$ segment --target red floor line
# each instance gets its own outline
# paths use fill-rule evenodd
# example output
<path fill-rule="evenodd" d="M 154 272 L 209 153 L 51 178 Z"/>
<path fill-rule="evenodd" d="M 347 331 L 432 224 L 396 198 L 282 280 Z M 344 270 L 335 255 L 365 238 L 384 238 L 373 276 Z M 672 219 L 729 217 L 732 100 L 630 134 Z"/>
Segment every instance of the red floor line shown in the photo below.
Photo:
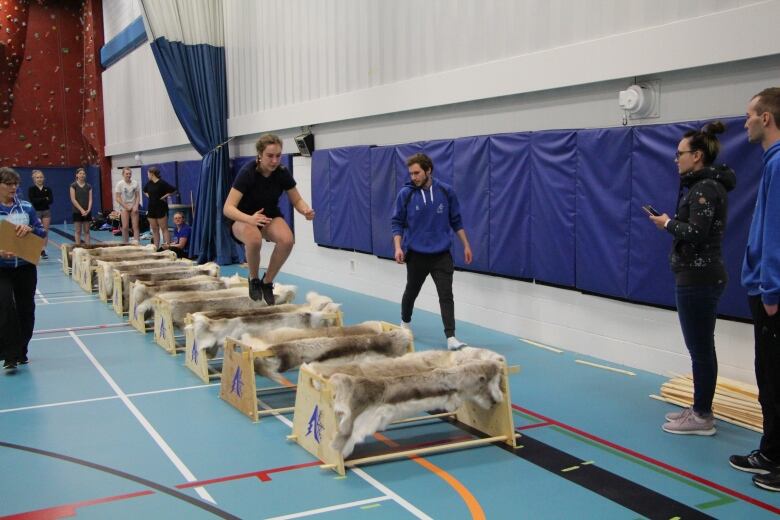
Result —
<path fill-rule="evenodd" d="M 539 422 L 541 423 L 537 423 L 523 426 L 514 428 L 516 431 L 520 431 L 541 427 L 549 426 L 552 424 L 548 422 Z"/>
<path fill-rule="evenodd" d="M 185 489 L 193 487 L 198 487 L 212 484 L 238 480 L 250 477 L 255 477 L 263 481 L 270 481 L 269 474 L 287 471 L 321 465 L 322 461 L 315 461 L 306 463 L 263 470 L 234 475 L 225 476 L 212 479 L 185 483 L 174 486 L 178 489 Z"/>
<path fill-rule="evenodd" d="M 596 436 L 566 424 L 547 417 L 519 406 L 513 403 L 512 408 L 521 412 L 538 418 L 548 423 L 562 428 L 604 445 L 637 458 L 643 461 L 665 469 L 671 472 L 679 475 L 722 492 L 728 495 L 739 499 L 776 514 L 780 514 L 780 508 L 777 507 L 718 484 L 661 461 Z"/>
<path fill-rule="evenodd" d="M 77 516 L 77 509 L 79 508 L 134 498 L 153 494 L 156 492 L 149 490 L 132 493 L 119 495 L 61 505 L 48 508 L 9 515 L 0 517 L 3 520 L 53 520 Z"/>

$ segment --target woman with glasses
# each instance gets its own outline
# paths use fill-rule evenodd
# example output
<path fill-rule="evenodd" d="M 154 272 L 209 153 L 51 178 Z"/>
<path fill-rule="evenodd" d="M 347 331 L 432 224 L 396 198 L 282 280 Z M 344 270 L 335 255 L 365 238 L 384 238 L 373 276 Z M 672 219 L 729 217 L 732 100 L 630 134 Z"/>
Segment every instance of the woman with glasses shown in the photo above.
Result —
<path fill-rule="evenodd" d="M 0 355 L 4 361 L 4 370 L 11 371 L 16 370 L 17 364 L 27 364 L 27 347 L 33 333 L 35 309 L 34 299 L 37 282 L 37 273 L 36 266 L 16 256 L 8 251 L 0 250 Z M 16 227 L 16 237 L 21 238 L 31 233 L 44 238 L 45 232 L 31 204 L 18 198 L 16 194 L 20 179 L 18 173 L 11 168 L 3 167 L 0 171 L 0 221 L 6 220 Z"/>
<path fill-rule="evenodd" d="M 721 148 L 716 135 L 726 130 L 722 122 L 717 121 L 706 124 L 700 131 L 687 131 L 679 142 L 675 156 L 680 177 L 680 193 L 676 215 L 672 219 L 666 214 L 648 216 L 659 229 L 669 232 L 674 238 L 670 258 L 671 269 L 675 275 L 677 311 L 685 343 L 691 356 L 694 387 L 693 406 L 678 413 L 668 413 L 662 429 L 669 433 L 695 435 L 714 435 L 716 431 L 712 408 L 718 369 L 714 338 L 718 302 L 726 286 L 727 276 L 722 256 L 721 245 L 726 225 L 728 204 L 727 193 L 735 188 L 736 182 L 735 172 L 724 165 L 712 166 Z"/>

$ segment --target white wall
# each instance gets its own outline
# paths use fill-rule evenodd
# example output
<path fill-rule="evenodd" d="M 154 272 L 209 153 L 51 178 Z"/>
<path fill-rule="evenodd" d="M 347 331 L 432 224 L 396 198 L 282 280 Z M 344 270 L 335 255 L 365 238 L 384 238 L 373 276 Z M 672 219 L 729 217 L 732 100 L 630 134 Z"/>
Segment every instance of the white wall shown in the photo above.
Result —
<path fill-rule="evenodd" d="M 136 19 L 141 15 L 141 8 L 138 0 L 102 0 L 104 28 L 104 38 L 105 42 L 109 41 L 117 35 Z"/>
<path fill-rule="evenodd" d="M 256 2 L 245 0 L 224 3 L 230 136 L 352 119 L 611 80 L 683 69 L 776 54 L 775 21 L 780 15 L 780 0 L 753 2 L 738 0 L 703 1 L 641 0 L 575 2 L 564 0 L 394 0 L 332 0 L 313 3 L 303 0 Z"/>

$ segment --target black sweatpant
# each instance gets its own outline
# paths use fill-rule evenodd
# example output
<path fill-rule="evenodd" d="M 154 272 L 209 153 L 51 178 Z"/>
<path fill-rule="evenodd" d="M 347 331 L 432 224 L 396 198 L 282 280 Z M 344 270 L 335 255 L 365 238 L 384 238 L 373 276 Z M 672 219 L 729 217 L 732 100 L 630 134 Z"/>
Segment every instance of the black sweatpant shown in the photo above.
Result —
<path fill-rule="evenodd" d="M 755 351 L 755 367 L 760 403 L 763 415 L 763 434 L 759 448 L 761 453 L 775 463 L 780 463 L 780 311 L 771 317 L 767 315 L 759 296 L 749 296 L 749 303 L 754 323 Z"/>
<path fill-rule="evenodd" d="M 27 355 L 28 344 L 32 336 L 35 318 L 35 292 L 37 284 L 37 266 L 26 264 L 15 268 L 0 268 L 0 345 L 3 359 L 19 361 Z"/>
<path fill-rule="evenodd" d="M 444 333 L 447 338 L 454 336 L 455 330 L 454 303 L 452 290 L 454 265 L 450 251 L 436 254 L 427 254 L 419 253 L 409 250 L 405 258 L 407 269 L 407 283 L 402 299 L 401 313 L 403 322 L 411 322 L 414 303 L 426 278 L 430 274 L 435 284 L 439 300 L 441 315 L 444 327 Z"/>

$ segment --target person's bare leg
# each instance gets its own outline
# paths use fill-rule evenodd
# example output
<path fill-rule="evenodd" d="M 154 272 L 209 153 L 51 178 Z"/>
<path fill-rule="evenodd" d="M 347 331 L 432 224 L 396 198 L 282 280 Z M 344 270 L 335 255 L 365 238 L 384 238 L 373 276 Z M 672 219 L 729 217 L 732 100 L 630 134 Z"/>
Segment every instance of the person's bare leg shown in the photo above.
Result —
<path fill-rule="evenodd" d="M 121 217 L 122 235 L 122 243 L 127 245 L 129 237 L 130 213 L 127 209 L 121 209 L 120 212 Z"/>
<path fill-rule="evenodd" d="M 263 283 L 272 283 L 292 251 L 294 244 L 294 237 L 289 227 L 282 217 L 276 217 L 264 229 L 265 236 L 267 240 L 274 242 L 275 246 L 268 265 L 263 281 Z"/>
<path fill-rule="evenodd" d="M 41 220 L 45 231 L 44 244 L 43 249 L 45 250 L 48 243 L 48 239 L 50 223 L 51 219 L 50 217 L 46 217 L 42 219 Z"/>
<path fill-rule="evenodd" d="M 154 245 L 155 249 L 158 249 L 160 247 L 159 242 L 159 230 L 158 228 L 157 219 L 151 218 L 150 217 L 149 222 L 152 235 L 152 242 Z"/>
<path fill-rule="evenodd" d="M 245 246 L 245 252 L 248 268 L 250 280 L 258 277 L 261 254 L 262 236 L 258 228 L 241 222 L 234 222 L 232 226 L 233 233 Z"/>
<path fill-rule="evenodd" d="M 170 233 L 168 225 L 168 221 L 167 217 L 162 218 L 158 219 L 158 225 L 162 230 L 163 239 L 163 243 L 168 244 L 170 243 Z"/>
<path fill-rule="evenodd" d="M 139 215 L 138 209 L 134 209 L 131 213 L 131 217 L 133 232 L 134 240 L 139 243 L 140 238 Z"/>
<path fill-rule="evenodd" d="M 81 223 L 83 231 L 84 240 L 86 245 L 90 245 L 91 241 L 90 234 L 90 224 L 92 224 L 88 221 L 86 221 Z"/>

